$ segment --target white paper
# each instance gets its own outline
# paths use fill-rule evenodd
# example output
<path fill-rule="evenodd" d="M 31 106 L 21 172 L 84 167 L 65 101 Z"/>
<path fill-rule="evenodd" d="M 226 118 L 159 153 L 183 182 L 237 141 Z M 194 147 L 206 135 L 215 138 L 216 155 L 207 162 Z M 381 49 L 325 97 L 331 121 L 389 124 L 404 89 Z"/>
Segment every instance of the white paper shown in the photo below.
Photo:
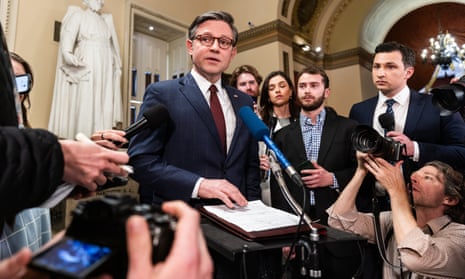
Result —
<path fill-rule="evenodd" d="M 248 202 L 248 206 L 242 207 L 238 207 L 231 209 L 224 205 L 204 206 L 204 209 L 209 212 L 216 215 L 224 220 L 237 226 L 248 232 L 261 231 L 298 225 L 299 220 L 298 216 L 266 205 L 260 200 Z"/>

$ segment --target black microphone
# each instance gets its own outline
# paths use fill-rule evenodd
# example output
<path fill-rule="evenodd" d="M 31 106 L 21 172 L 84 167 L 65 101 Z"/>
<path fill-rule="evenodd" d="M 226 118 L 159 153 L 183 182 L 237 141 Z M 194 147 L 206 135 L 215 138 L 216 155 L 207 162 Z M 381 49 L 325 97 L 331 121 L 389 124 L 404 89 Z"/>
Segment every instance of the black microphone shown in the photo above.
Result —
<path fill-rule="evenodd" d="M 145 111 L 140 119 L 127 128 L 125 129 L 126 135 L 125 133 L 125 138 L 129 139 L 133 136 L 138 133 L 142 130 L 148 128 L 153 129 L 157 128 L 167 121 L 170 117 L 167 109 L 163 104 L 158 104 L 152 107 Z"/>
<path fill-rule="evenodd" d="M 129 139 L 133 136 L 141 131 L 146 128 L 155 129 L 162 125 L 164 123 L 169 120 L 170 117 L 167 109 L 163 104 L 158 104 L 152 107 L 151 107 L 145 111 L 140 119 L 124 130 L 126 133 L 124 137 Z M 126 185 L 128 182 L 128 178 L 123 176 L 116 176 L 110 175 L 104 185 L 99 185 L 97 189 L 98 191 L 114 187 Z M 116 145 L 122 148 L 128 147 L 126 142 L 123 147 L 121 142 L 111 141 Z"/>
<path fill-rule="evenodd" d="M 298 186 L 305 187 L 305 186 L 301 179 L 300 175 L 291 165 L 279 149 L 271 139 L 269 135 L 270 134 L 269 130 L 263 122 L 257 116 L 250 107 L 244 106 L 239 110 L 239 114 L 243 121 L 245 123 L 253 137 L 258 141 L 260 140 L 264 141 L 268 148 L 274 152 L 277 159 L 282 167 L 291 178 Z"/>
<path fill-rule="evenodd" d="M 384 113 L 380 115 L 379 114 L 378 120 L 382 127 L 386 132 L 393 131 L 395 130 L 395 121 L 394 117 L 392 113 Z"/>

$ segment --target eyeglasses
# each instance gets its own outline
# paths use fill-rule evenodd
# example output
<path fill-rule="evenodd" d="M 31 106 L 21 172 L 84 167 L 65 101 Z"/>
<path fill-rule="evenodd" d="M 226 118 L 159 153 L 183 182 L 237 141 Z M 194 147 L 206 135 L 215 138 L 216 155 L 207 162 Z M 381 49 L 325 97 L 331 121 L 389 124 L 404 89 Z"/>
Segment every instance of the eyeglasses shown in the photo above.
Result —
<path fill-rule="evenodd" d="M 207 34 L 203 34 L 205 35 L 198 35 L 194 38 L 197 40 L 199 40 L 202 45 L 207 47 L 211 47 L 214 43 L 215 40 L 218 40 L 218 44 L 221 49 L 226 49 L 230 48 L 233 44 L 233 40 L 226 37 L 215 37 L 211 35 Z"/>

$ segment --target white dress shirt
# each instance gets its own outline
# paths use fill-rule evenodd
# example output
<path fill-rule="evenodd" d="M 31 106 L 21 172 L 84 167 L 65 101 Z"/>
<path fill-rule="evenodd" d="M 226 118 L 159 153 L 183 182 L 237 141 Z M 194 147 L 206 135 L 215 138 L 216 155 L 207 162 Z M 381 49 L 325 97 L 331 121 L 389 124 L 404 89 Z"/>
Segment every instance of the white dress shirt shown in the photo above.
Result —
<path fill-rule="evenodd" d="M 402 132 L 403 133 L 405 126 L 409 105 L 410 97 L 410 90 L 407 85 L 403 89 L 392 98 L 396 101 L 393 105 L 392 110 L 393 108 L 395 123 L 395 127 L 394 131 Z M 373 127 L 379 134 L 384 136 L 384 130 L 379 122 L 378 117 L 382 114 L 386 112 L 387 104 L 386 106 L 385 100 L 390 99 L 380 92 L 378 94 L 378 102 L 376 106 L 373 118 Z M 419 161 L 419 148 L 417 142 L 413 141 L 414 147 L 414 153 L 412 157 L 413 161 Z"/>

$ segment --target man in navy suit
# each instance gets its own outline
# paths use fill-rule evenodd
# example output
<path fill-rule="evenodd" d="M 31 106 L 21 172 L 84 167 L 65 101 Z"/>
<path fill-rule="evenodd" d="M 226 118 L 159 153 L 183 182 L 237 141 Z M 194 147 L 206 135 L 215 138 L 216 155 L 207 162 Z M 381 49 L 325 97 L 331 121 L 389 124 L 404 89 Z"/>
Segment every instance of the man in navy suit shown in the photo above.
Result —
<path fill-rule="evenodd" d="M 318 219 L 320 223 L 327 224 L 327 217 L 326 210 L 337 198 L 339 193 L 352 177 L 356 167 L 355 154 L 351 144 L 351 135 L 357 123 L 352 120 L 339 115 L 331 107 L 325 107 L 324 102 L 330 96 L 329 79 L 324 70 L 314 64 L 302 70 L 298 75 L 296 84 L 298 99 L 301 109 L 299 119 L 278 131 L 274 137 L 274 141 L 293 166 L 299 170 L 307 191 L 307 197 L 305 211 L 313 221 Z M 272 179 L 270 184 L 272 206 L 292 212 L 275 179 Z M 289 177 L 285 175 L 286 184 L 292 196 L 303 207 L 303 189 L 294 183 Z M 309 162 L 306 166 L 303 162 Z"/>
<path fill-rule="evenodd" d="M 465 172 L 465 123 L 458 112 L 448 117 L 441 117 L 439 108 L 433 105 L 431 95 L 418 93 L 407 86 L 407 81 L 414 74 L 415 54 L 413 50 L 401 44 L 394 42 L 387 42 L 377 46 L 372 68 L 372 77 L 375 85 L 379 91 L 377 96 L 353 105 L 348 116 L 362 124 L 370 125 L 383 136 L 384 130 L 377 118 L 387 110 L 386 100 L 391 99 L 395 101 L 392 107 L 395 125 L 394 130 L 387 132 L 386 136 L 405 145 L 404 156 L 409 169 L 404 169 L 406 177 L 413 171 L 419 169 L 428 161 L 439 160 L 447 163 L 457 170 Z"/>
<path fill-rule="evenodd" d="M 211 11 L 196 17 L 188 31 L 187 49 L 193 63 L 192 71 L 182 78 L 152 84 L 147 88 L 141 108 L 140 115 L 153 106 L 159 104 L 166 105 L 171 119 L 156 130 L 146 129 L 135 136 L 131 141 L 129 147 L 130 163 L 134 168 L 134 178 L 139 182 L 142 192 L 153 194 L 152 199 L 142 196 L 142 201 L 157 204 L 167 200 L 179 199 L 193 203 L 197 198 L 208 199 L 219 199 L 229 207 L 246 205 L 248 200 L 260 199 L 258 146 L 237 113 L 242 106 L 253 106 L 251 97 L 233 88 L 222 83 L 222 72 L 226 70 L 237 51 L 236 46 L 238 35 L 232 16 L 225 12 Z M 223 128 L 217 128 L 213 113 L 209 108 L 219 101 Z M 214 93 L 219 98 L 212 100 Z M 216 91 L 210 86 L 216 85 Z"/>
<path fill-rule="evenodd" d="M 404 165 L 404 177 L 409 177 L 412 172 L 420 168 L 428 161 L 439 160 L 447 163 L 455 169 L 463 172 L 465 168 L 465 124 L 458 112 L 448 117 L 441 117 L 439 109 L 433 105 L 431 95 L 418 93 L 407 86 L 407 81 L 414 74 L 415 54 L 413 50 L 401 44 L 394 42 L 387 42 L 376 46 L 372 69 L 372 79 L 378 90 L 377 96 L 353 105 L 350 112 L 349 117 L 363 124 L 371 126 L 383 136 L 385 132 L 378 119 L 380 115 L 389 111 L 386 100 L 393 99 L 392 111 L 394 119 L 394 130 L 386 132 L 386 136 L 405 145 L 403 153 Z M 389 210 L 387 199 L 383 199 L 383 189 L 375 186 L 375 178 L 371 175 L 366 177 L 357 197 L 357 209 L 363 212 L 372 211 L 371 198 L 378 194 L 380 202 L 380 210 Z M 380 271 L 377 275 L 369 274 L 364 278 L 375 278 L 380 277 Z"/>

